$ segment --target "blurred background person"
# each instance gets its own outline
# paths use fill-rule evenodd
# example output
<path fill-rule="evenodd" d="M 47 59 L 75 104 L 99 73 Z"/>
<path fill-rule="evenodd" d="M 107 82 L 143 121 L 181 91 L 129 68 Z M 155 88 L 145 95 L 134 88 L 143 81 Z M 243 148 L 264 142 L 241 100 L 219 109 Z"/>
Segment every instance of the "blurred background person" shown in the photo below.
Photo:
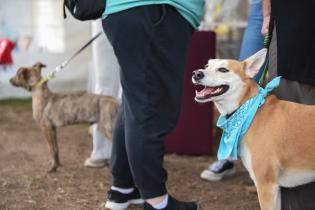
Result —
<path fill-rule="evenodd" d="M 112 47 L 107 38 L 104 32 L 100 37 L 95 40 L 92 45 L 92 67 L 90 72 L 89 70 L 90 87 L 91 91 L 96 94 L 107 95 L 115 97 L 121 99 L 121 88 L 119 80 L 119 68 L 120 68 Z M 112 140 L 108 139 L 99 132 L 97 123 L 92 126 L 93 145 L 93 149 L 89 158 L 87 158 L 84 164 L 87 167 L 104 167 L 110 158 L 111 156 Z M 96 21 L 92 22 L 92 36 L 94 36 L 103 30 L 101 20 Z"/>

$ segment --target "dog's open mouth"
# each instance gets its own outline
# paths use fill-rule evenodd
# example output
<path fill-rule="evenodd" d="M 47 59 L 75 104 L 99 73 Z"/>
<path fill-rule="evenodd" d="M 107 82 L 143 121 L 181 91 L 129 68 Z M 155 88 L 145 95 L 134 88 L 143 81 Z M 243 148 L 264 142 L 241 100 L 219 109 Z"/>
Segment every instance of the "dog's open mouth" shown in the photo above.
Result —
<path fill-rule="evenodd" d="M 201 101 L 199 100 L 204 100 L 217 96 L 224 94 L 229 88 L 229 86 L 227 85 L 220 85 L 222 86 L 208 87 L 207 86 L 205 87 L 201 91 L 197 91 L 196 89 L 196 94 L 195 99 Z"/>

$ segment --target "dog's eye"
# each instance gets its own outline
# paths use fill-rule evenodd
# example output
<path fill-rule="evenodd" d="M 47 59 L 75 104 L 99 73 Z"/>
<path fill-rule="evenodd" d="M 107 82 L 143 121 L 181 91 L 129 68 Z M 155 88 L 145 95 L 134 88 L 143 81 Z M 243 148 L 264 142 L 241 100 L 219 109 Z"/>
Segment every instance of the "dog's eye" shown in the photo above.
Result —
<path fill-rule="evenodd" d="M 209 65 L 207 63 L 204 67 L 204 69 L 208 68 Z"/>
<path fill-rule="evenodd" d="M 225 68 L 220 68 L 216 70 L 220 72 L 222 73 L 226 73 L 230 71 L 229 70 Z"/>

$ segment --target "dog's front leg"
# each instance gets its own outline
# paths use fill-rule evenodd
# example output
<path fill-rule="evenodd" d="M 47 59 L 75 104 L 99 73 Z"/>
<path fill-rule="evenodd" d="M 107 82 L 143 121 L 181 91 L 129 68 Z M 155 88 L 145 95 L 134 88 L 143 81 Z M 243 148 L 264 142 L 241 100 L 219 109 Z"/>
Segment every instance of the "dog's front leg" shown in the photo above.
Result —
<path fill-rule="evenodd" d="M 257 189 L 259 201 L 261 209 L 262 210 L 281 210 L 281 199 L 280 190 L 279 186 L 275 183 L 268 183 L 260 182 L 262 183 L 257 183 Z"/>
<path fill-rule="evenodd" d="M 58 145 L 57 143 L 56 128 L 52 126 L 43 126 L 41 127 L 44 134 L 44 136 L 48 144 L 49 149 L 52 162 L 48 172 L 55 172 L 60 164 L 59 155 Z"/>
<path fill-rule="evenodd" d="M 116 117 L 119 105 L 118 102 L 114 101 L 107 101 L 104 103 L 102 103 L 100 109 L 101 109 L 100 116 L 99 125 L 98 127 L 105 137 L 111 140 L 112 140 L 112 135 Z"/>

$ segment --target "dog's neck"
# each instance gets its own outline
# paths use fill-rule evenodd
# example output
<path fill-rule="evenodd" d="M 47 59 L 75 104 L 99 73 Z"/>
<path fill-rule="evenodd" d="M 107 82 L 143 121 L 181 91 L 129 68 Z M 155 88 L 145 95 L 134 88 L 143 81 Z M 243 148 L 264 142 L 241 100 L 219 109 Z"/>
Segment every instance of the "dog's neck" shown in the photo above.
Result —
<path fill-rule="evenodd" d="M 31 91 L 32 97 L 45 97 L 48 93 L 49 95 L 50 91 L 48 87 L 47 83 L 45 83 L 43 84 L 38 87 L 33 87 Z"/>
<path fill-rule="evenodd" d="M 254 81 L 250 79 L 245 81 L 244 82 L 244 86 L 239 88 L 241 88 L 241 89 L 234 93 L 229 95 L 229 96 L 219 100 L 215 101 L 214 102 L 218 110 L 222 116 L 226 116 L 231 114 L 234 112 L 243 104 L 249 99 L 256 95 L 258 92 L 258 86 L 255 81 Z"/>
<path fill-rule="evenodd" d="M 47 100 L 51 94 L 50 89 L 49 91 L 47 83 L 45 83 L 38 87 L 33 87 L 32 91 L 31 92 L 32 96 L 32 100 L 33 116 L 35 120 L 39 120 L 41 117 L 43 113 L 44 108 L 48 102 L 48 100 Z"/>

